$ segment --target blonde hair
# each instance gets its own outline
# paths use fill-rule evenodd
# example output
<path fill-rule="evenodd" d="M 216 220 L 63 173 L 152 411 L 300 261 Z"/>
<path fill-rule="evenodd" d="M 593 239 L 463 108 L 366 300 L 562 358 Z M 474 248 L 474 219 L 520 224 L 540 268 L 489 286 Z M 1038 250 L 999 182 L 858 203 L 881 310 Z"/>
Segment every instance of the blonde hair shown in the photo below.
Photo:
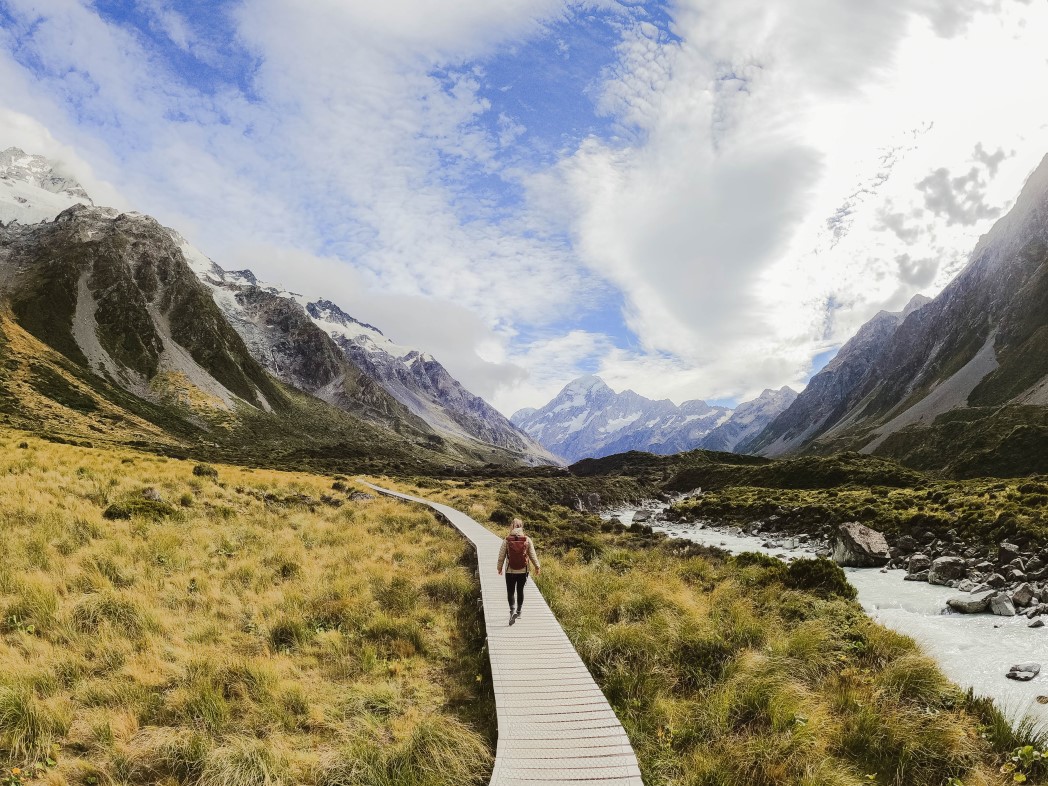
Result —
<path fill-rule="evenodd" d="M 510 530 L 511 534 L 519 530 L 519 531 L 523 532 L 523 521 L 519 518 L 514 518 L 510 526 Z"/>

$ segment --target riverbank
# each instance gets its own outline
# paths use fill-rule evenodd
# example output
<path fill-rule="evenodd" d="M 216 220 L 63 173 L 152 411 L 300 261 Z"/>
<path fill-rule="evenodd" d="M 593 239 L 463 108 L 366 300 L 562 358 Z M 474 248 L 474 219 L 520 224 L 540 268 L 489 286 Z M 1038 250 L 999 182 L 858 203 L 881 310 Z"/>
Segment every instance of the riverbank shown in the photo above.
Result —
<path fill-rule="evenodd" d="M 877 622 L 915 639 L 954 683 L 994 700 L 1005 715 L 1015 724 L 1027 715 L 1048 728 L 1048 705 L 1039 703 L 1038 697 L 1048 696 L 1048 677 L 1043 673 L 1030 682 L 1017 682 L 1004 677 L 1011 665 L 1031 660 L 1045 662 L 1048 658 L 1048 628 L 1030 629 L 1026 616 L 1002 617 L 989 614 L 960 614 L 951 612 L 945 602 L 959 593 L 955 588 L 905 580 L 906 570 L 893 570 L 849 568 L 845 571 L 865 611 Z M 750 534 L 737 525 L 715 525 L 707 521 L 690 523 L 662 520 L 659 515 L 669 507 L 669 503 L 655 502 L 638 509 L 645 511 L 643 524 L 672 537 L 723 549 L 730 553 L 756 552 L 789 560 L 812 557 L 828 551 L 827 541 L 784 533 Z M 627 526 L 633 523 L 636 507 L 605 512 L 605 519 L 617 519 Z"/>

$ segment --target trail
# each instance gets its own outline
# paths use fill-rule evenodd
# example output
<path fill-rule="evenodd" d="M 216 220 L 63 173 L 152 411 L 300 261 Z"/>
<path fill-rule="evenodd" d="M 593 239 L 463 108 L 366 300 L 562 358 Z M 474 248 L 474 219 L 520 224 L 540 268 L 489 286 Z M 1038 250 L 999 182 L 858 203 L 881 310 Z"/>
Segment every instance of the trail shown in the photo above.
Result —
<path fill-rule="evenodd" d="M 528 784 L 586 782 L 595 786 L 644 786 L 632 746 L 616 716 L 532 580 L 526 584 L 522 618 L 510 627 L 504 578 L 495 572 L 502 540 L 468 516 L 448 506 L 367 484 L 371 488 L 388 496 L 429 506 L 457 529 L 476 547 L 489 653 L 497 711 L 498 740 L 491 786 L 521 786 Z"/>

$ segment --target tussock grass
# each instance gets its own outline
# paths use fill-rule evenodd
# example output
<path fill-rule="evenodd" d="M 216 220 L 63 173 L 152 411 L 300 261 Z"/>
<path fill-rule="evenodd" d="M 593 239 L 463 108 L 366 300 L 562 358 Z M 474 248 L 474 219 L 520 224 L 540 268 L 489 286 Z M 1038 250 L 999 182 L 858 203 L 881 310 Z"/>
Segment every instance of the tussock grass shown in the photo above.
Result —
<path fill-rule="evenodd" d="M 46 764 L 45 780 L 52 784 L 195 784 L 199 786 L 274 786 L 317 783 L 478 784 L 486 781 L 493 757 L 494 715 L 473 574 L 469 547 L 454 531 L 425 514 L 385 500 L 351 500 L 352 482 L 333 494 L 331 477 L 217 466 L 197 470 L 192 462 L 55 444 L 0 430 L 0 771 Z"/>

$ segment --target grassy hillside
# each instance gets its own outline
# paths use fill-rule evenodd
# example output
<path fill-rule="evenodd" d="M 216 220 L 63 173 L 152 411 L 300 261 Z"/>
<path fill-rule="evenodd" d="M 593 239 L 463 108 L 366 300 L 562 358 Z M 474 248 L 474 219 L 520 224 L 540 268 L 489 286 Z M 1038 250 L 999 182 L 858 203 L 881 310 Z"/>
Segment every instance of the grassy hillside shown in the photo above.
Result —
<path fill-rule="evenodd" d="M 387 501 L 353 499 L 346 482 L 322 476 L 200 465 L 132 452 L 91 450 L 0 431 L 0 784 L 186 784 L 215 785 L 480 784 L 491 773 L 494 715 L 471 553 L 459 537 L 429 515 Z"/>
<path fill-rule="evenodd" d="M 879 783 L 900 786 L 966 786 L 1012 782 L 1012 756 L 1031 739 L 1027 729 L 1016 734 L 988 702 L 973 699 L 953 686 L 911 640 L 874 624 L 859 608 L 841 570 L 827 561 L 804 560 L 789 566 L 757 554 L 736 557 L 640 531 L 620 530 L 594 517 L 548 501 L 515 479 L 427 482 L 404 489 L 453 504 L 501 534 L 510 515 L 522 515 L 537 541 L 544 568 L 539 582 L 555 613 L 614 707 L 637 751 L 647 786 L 769 786 Z M 1031 783 L 1039 779 L 1036 762 L 1018 767 Z"/>

